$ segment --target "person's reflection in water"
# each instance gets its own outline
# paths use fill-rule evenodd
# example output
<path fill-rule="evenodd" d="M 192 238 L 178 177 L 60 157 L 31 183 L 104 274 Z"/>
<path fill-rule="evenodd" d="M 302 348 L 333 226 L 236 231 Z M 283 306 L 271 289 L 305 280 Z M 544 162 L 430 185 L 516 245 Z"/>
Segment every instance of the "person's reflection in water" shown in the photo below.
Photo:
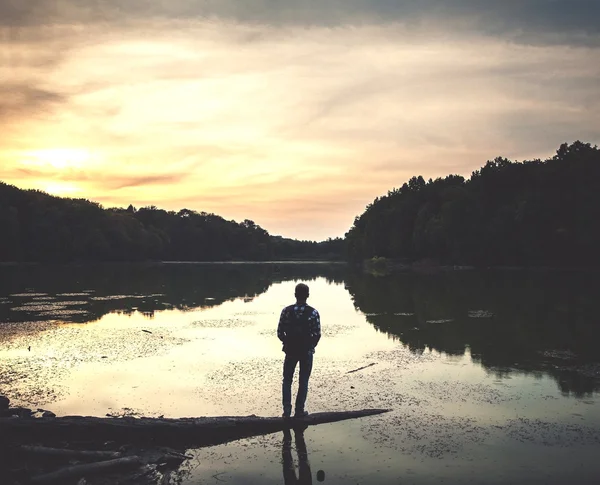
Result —
<path fill-rule="evenodd" d="M 284 435 L 282 445 L 282 458 L 284 481 L 284 485 L 312 485 L 312 477 L 304 435 L 304 430 L 308 427 L 305 425 L 298 425 L 294 427 L 295 443 L 298 457 L 299 469 L 299 476 L 296 475 L 294 463 L 292 456 L 292 437 L 290 428 L 284 429 Z"/>

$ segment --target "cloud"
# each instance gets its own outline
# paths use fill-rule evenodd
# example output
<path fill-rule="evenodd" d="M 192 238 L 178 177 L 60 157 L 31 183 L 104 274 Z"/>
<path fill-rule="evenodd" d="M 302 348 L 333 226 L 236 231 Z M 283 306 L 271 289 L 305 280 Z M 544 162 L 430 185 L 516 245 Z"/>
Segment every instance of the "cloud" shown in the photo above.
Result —
<path fill-rule="evenodd" d="M 600 3 L 595 0 L 334 0 L 312 0 L 301 2 L 286 0 L 275 2 L 264 0 L 225 0 L 200 2 L 191 0 L 158 1 L 152 0 L 131 0 L 127 2 L 116 0 L 64 0 L 60 2 L 53 0 L 36 0 L 25 2 L 12 2 L 5 0 L 0 4 L 0 26 L 26 26 L 59 23 L 67 24 L 80 23 L 128 24 L 160 19 L 189 21 L 213 19 L 240 23 L 281 27 L 327 27 L 334 28 L 353 25 L 398 23 L 409 26 L 416 32 L 425 32 L 430 34 L 471 31 L 527 43 L 570 43 L 598 45 L 600 34 Z M 246 37 L 246 42 L 262 36 L 256 32 Z"/>
<path fill-rule="evenodd" d="M 185 174 L 160 174 L 158 175 L 132 176 L 121 176 L 111 177 L 103 181 L 103 185 L 106 190 L 116 190 L 125 188 L 138 187 L 143 186 L 143 187 L 160 185 L 171 184 L 180 182 L 185 178 Z"/>
<path fill-rule="evenodd" d="M 15 83 L 11 84 L 0 84 L 0 124 L 4 120 L 10 119 L 11 121 L 15 121 L 21 118 L 28 118 L 37 117 L 53 110 L 57 107 L 67 102 L 68 98 L 62 94 L 56 91 L 46 89 L 34 84 L 30 85 L 24 84 Z"/>
<path fill-rule="evenodd" d="M 122 189 L 130 189 L 143 187 L 147 188 L 180 183 L 190 174 L 184 172 L 172 173 L 149 173 L 139 174 L 118 172 L 104 173 L 101 166 L 94 169 L 88 167 L 76 168 L 59 168 L 41 164 L 37 166 L 20 166 L 4 172 L 4 177 L 28 180 L 39 180 L 44 183 L 53 182 L 59 182 L 74 187 L 81 186 L 101 192 L 116 192 Z"/>

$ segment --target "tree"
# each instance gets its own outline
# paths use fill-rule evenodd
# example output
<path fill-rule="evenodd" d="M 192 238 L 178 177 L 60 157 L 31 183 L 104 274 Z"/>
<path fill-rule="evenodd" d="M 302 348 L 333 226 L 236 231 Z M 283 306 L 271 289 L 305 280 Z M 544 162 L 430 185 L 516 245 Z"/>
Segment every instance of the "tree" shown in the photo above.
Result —
<path fill-rule="evenodd" d="M 358 261 L 380 255 L 410 261 L 426 258 L 449 264 L 510 265 L 600 265 L 600 254 L 595 248 L 600 247 L 600 193 L 597 189 L 600 181 L 600 149 L 578 141 L 570 145 L 562 144 L 555 156 L 545 161 L 514 162 L 502 157 L 489 161 L 468 180 L 456 175 L 425 182 L 422 176 L 413 177 L 399 189 L 393 189 L 385 196 L 376 198 L 355 221 L 346 235 L 349 259 Z"/>

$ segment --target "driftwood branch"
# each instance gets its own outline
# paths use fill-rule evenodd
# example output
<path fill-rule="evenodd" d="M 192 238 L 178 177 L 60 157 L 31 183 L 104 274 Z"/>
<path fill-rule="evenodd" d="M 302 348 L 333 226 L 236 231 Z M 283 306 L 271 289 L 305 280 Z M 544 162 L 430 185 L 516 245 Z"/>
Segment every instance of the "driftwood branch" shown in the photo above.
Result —
<path fill-rule="evenodd" d="M 200 447 L 223 443 L 247 437 L 273 433 L 299 424 L 305 426 L 334 422 L 380 414 L 389 411 L 384 409 L 365 409 L 354 411 L 316 413 L 297 420 L 284 420 L 279 417 L 213 417 L 170 419 L 146 418 L 104 418 L 73 416 L 56 418 L 20 419 L 0 418 L 0 436 L 9 443 L 30 443 L 34 440 L 41 443 L 48 443 L 62 441 L 76 441 L 83 436 L 99 441 L 117 441 L 131 443 L 142 443 L 155 446 L 172 444 L 179 448 L 184 447 Z"/>
<path fill-rule="evenodd" d="M 123 457 L 123 454 L 119 452 L 103 451 L 71 450 L 69 449 L 53 448 L 38 446 L 31 446 L 23 445 L 18 448 L 19 451 L 27 453 L 46 456 L 55 458 L 76 459 L 88 461 L 97 461 L 115 459 Z"/>
<path fill-rule="evenodd" d="M 378 363 L 372 363 L 365 366 L 361 367 L 360 368 L 349 371 L 346 373 L 354 373 L 365 369 L 373 366 L 377 364 Z"/>
<path fill-rule="evenodd" d="M 30 481 L 31 484 L 42 484 L 53 483 L 66 480 L 80 478 L 85 476 L 116 471 L 122 469 L 138 467 L 142 465 L 141 459 L 135 455 L 130 457 L 121 458 L 89 464 L 77 465 L 64 468 L 57 471 L 33 477 Z"/>

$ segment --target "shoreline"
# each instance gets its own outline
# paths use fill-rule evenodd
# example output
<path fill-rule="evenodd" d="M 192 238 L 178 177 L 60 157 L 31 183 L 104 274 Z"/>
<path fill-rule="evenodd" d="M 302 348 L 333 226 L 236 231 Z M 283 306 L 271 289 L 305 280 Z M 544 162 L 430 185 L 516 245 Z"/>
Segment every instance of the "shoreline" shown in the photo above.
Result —
<path fill-rule="evenodd" d="M 382 275 L 405 272 L 433 273 L 438 272 L 461 271 L 527 271 L 550 272 L 600 272 L 600 267 L 548 266 L 491 265 L 450 265 L 440 264 L 430 261 L 416 261 L 408 263 L 386 258 L 374 258 L 364 260 L 360 263 L 354 265 L 363 271 L 375 275 Z"/>

